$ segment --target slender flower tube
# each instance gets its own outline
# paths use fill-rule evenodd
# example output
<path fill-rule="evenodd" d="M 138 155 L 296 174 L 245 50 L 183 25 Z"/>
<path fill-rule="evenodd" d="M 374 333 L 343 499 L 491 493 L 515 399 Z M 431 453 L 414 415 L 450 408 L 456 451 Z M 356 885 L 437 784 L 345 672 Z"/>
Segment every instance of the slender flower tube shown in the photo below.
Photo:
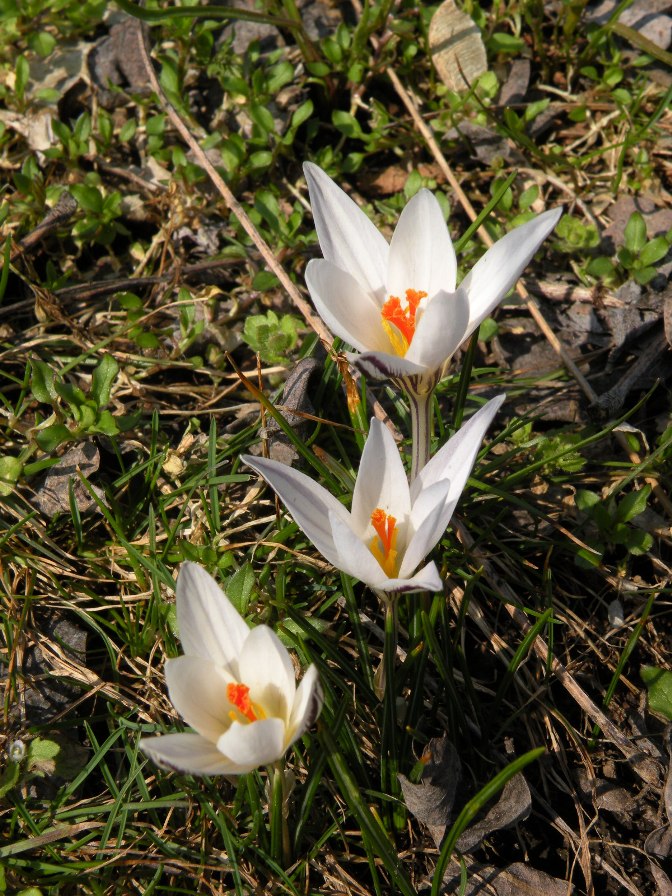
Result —
<path fill-rule="evenodd" d="M 390 432 L 379 420 L 372 419 L 354 489 L 350 512 L 334 496 L 303 473 L 273 460 L 245 455 L 241 459 L 264 478 L 282 499 L 295 521 L 324 557 L 337 568 L 357 578 L 382 595 L 422 590 L 439 591 L 443 586 L 434 561 L 415 571 L 443 535 L 475 461 L 483 436 L 504 399 L 498 396 L 487 403 L 443 446 L 409 485 L 398 449 Z"/>
<path fill-rule="evenodd" d="M 361 209 L 317 166 L 308 162 L 304 166 L 316 229 L 324 258 L 310 260 L 306 270 L 306 282 L 317 311 L 331 330 L 359 352 L 350 359 L 367 375 L 398 380 L 411 392 L 431 392 L 453 354 L 502 300 L 563 213 L 561 208 L 551 209 L 511 231 L 487 251 L 457 288 L 457 264 L 454 248 L 437 199 L 426 188 L 421 190 L 405 205 L 389 244 Z"/>
<path fill-rule="evenodd" d="M 182 565 L 177 582 L 177 624 L 185 655 L 166 661 L 165 672 L 171 702 L 195 733 L 176 733 L 140 740 L 140 748 L 159 766 L 188 773 L 238 775 L 279 760 L 291 745 L 314 723 L 322 708 L 322 694 L 316 667 L 311 664 L 297 688 L 291 656 L 272 630 L 263 624 L 250 629 L 211 576 L 197 564 L 187 562 Z"/>

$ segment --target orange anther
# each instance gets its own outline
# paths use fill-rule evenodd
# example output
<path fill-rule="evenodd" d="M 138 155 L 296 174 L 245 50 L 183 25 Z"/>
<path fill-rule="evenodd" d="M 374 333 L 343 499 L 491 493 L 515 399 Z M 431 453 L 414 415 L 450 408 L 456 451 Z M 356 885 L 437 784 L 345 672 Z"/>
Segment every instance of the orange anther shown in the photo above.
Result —
<path fill-rule="evenodd" d="M 396 525 L 396 519 L 384 512 L 381 508 L 377 508 L 371 515 L 371 522 L 382 543 L 384 556 L 386 559 L 393 547 L 393 543 Z"/>
<path fill-rule="evenodd" d="M 252 706 L 249 696 L 249 687 L 241 683 L 232 683 L 227 685 L 227 697 L 230 703 L 246 718 L 250 721 L 257 721 L 258 718 Z"/>
<path fill-rule="evenodd" d="M 401 299 L 396 296 L 391 296 L 382 307 L 381 314 L 384 321 L 394 326 L 402 337 L 404 350 L 407 350 L 414 336 L 416 325 L 416 315 L 420 303 L 428 293 L 411 289 L 406 289 L 406 305 L 402 306 Z"/>

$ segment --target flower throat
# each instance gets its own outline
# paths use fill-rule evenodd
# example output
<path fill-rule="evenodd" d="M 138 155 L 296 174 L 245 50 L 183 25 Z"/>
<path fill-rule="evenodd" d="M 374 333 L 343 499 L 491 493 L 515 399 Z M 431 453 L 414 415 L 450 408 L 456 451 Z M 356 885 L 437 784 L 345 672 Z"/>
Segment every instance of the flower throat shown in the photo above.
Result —
<path fill-rule="evenodd" d="M 371 522 L 377 534 L 371 541 L 369 546 L 372 553 L 388 576 L 393 579 L 398 573 L 397 564 L 397 558 L 398 552 L 396 547 L 398 532 L 395 517 L 387 514 L 381 508 L 377 508 L 371 515 Z"/>
<path fill-rule="evenodd" d="M 427 292 L 407 288 L 405 295 L 406 299 L 405 307 L 398 296 L 391 296 L 384 304 L 381 310 L 383 325 L 391 341 L 395 353 L 400 356 L 404 356 L 408 349 L 415 334 L 417 310 L 423 298 L 427 296 Z"/>

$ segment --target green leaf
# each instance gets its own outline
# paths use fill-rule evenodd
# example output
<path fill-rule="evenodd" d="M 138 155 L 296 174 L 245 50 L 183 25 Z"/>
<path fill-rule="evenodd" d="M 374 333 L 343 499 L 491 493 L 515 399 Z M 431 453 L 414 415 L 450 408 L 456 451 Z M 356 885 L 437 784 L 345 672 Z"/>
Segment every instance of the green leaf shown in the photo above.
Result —
<path fill-rule="evenodd" d="M 296 129 L 314 114 L 314 105 L 311 100 L 307 100 L 296 109 L 292 116 L 291 123 L 291 129 Z"/>
<path fill-rule="evenodd" d="M 414 170 L 409 174 L 404 187 L 404 194 L 407 200 L 413 197 L 422 187 L 422 177 L 418 171 Z"/>
<path fill-rule="evenodd" d="M 99 408 L 106 406 L 110 400 L 111 388 L 119 370 L 119 365 L 115 358 L 110 354 L 105 354 L 93 372 L 91 386 L 91 396 Z"/>
<path fill-rule="evenodd" d="M 592 259 L 588 264 L 586 269 L 589 274 L 597 279 L 608 278 L 612 277 L 614 273 L 614 266 L 611 259 L 605 256 L 599 256 L 599 257 Z"/>
<path fill-rule="evenodd" d="M 621 522 L 628 522 L 641 513 L 646 509 L 647 503 L 651 490 L 651 486 L 646 483 L 641 489 L 631 492 L 623 497 L 618 504 L 616 515 L 617 520 Z"/>
<path fill-rule="evenodd" d="M 101 192 L 95 187 L 80 183 L 71 186 L 70 191 L 73 196 L 82 209 L 99 215 L 103 209 L 103 198 Z"/>
<path fill-rule="evenodd" d="M 640 253 L 646 243 L 647 236 L 645 220 L 639 212 L 633 212 L 630 217 L 625 227 L 624 236 L 625 247 L 636 255 Z"/>
<path fill-rule="evenodd" d="M 28 768 L 32 770 L 36 768 L 43 768 L 44 764 L 53 761 L 59 753 L 61 749 L 60 745 L 54 741 L 37 736 L 31 741 L 28 748 L 27 761 Z"/>
<path fill-rule="evenodd" d="M 334 110 L 332 114 L 332 122 L 337 129 L 347 137 L 356 138 L 363 138 L 361 126 L 355 117 L 348 112 L 341 110 Z"/>
<path fill-rule="evenodd" d="M 252 103 L 248 109 L 248 113 L 254 122 L 264 134 L 275 133 L 275 123 L 272 115 L 268 108 L 258 103 Z"/>
<path fill-rule="evenodd" d="M 309 73 L 315 77 L 319 78 L 323 78 L 330 74 L 331 70 L 330 66 L 323 62 L 317 61 L 319 62 L 311 62 L 306 64 L 306 68 Z"/>
<path fill-rule="evenodd" d="M 57 395 L 70 406 L 74 414 L 79 408 L 87 402 L 87 397 L 79 387 L 69 383 L 65 383 L 56 381 L 54 385 Z"/>
<path fill-rule="evenodd" d="M 575 503 L 577 508 L 581 511 L 587 513 L 596 505 L 601 501 L 601 497 L 597 494 L 588 490 L 578 489 L 575 495 Z"/>
<path fill-rule="evenodd" d="M 525 46 L 524 42 L 521 38 L 505 33 L 498 32 L 491 35 L 486 41 L 486 46 L 489 52 L 496 54 L 499 53 L 519 53 Z"/>
<path fill-rule="evenodd" d="M 252 154 L 249 158 L 249 163 L 250 169 L 261 169 L 270 167 L 272 163 L 273 159 L 272 153 L 268 151 L 259 151 Z"/>
<path fill-rule="evenodd" d="M 21 55 L 16 59 L 15 74 L 15 80 L 14 89 L 17 97 L 22 99 L 24 95 L 26 86 L 30 77 L 30 66 L 25 56 Z"/>
<path fill-rule="evenodd" d="M 646 243 L 641 252 L 639 258 L 640 263 L 644 266 L 649 266 L 654 264 L 663 259 L 667 254 L 670 248 L 670 244 L 664 236 L 659 236 Z"/>
<path fill-rule="evenodd" d="M 575 556 L 576 565 L 581 568 L 588 569 L 599 568 L 601 564 L 602 560 L 603 549 L 601 545 L 595 545 L 595 550 L 591 550 L 583 548 L 578 549 Z"/>
<path fill-rule="evenodd" d="M 72 409 L 74 417 L 78 424 L 79 431 L 95 431 L 95 426 L 98 419 L 98 410 L 92 401 L 86 401 L 77 407 Z"/>
<path fill-rule="evenodd" d="M 633 276 L 636 282 L 641 285 L 645 285 L 651 281 L 656 275 L 658 273 L 656 268 L 649 266 L 633 271 Z"/>
<path fill-rule="evenodd" d="M 630 528 L 624 543 L 629 553 L 635 556 L 641 556 L 647 553 L 651 548 L 653 544 L 653 538 L 651 534 L 642 530 L 635 528 Z"/>
<path fill-rule="evenodd" d="M 20 769 L 19 762 L 9 761 L 0 773 L 0 799 L 18 783 Z M 4 889 L 0 889 L 0 892 L 4 892 Z"/>
<path fill-rule="evenodd" d="M 98 432 L 110 436 L 114 436 L 119 434 L 120 430 L 117 420 L 109 410 L 103 410 L 98 416 L 85 425 L 88 432 Z"/>
<path fill-rule="evenodd" d="M 137 129 L 137 121 L 134 119 L 130 119 L 121 127 L 119 134 L 119 142 L 129 142 L 135 134 Z"/>
<path fill-rule="evenodd" d="M 46 31 L 41 31 L 31 34 L 28 38 L 28 43 L 31 49 L 43 58 L 49 56 L 56 46 L 56 38 L 50 33 Z"/>
<path fill-rule="evenodd" d="M 647 687 L 649 699 L 649 706 L 652 711 L 659 713 L 672 721 L 672 672 L 661 668 L 650 666 L 643 666 L 640 670 L 641 677 Z"/>
<path fill-rule="evenodd" d="M 54 405 L 57 400 L 57 394 L 54 383 L 55 378 L 55 374 L 52 368 L 46 363 L 34 358 L 31 362 L 31 391 L 36 400 L 42 403 Z"/>
<path fill-rule="evenodd" d="M 0 456 L 0 496 L 5 497 L 12 494 L 23 469 L 23 465 L 19 458 L 7 455 L 8 456 Z"/>
<path fill-rule="evenodd" d="M 539 195 L 539 186 L 536 184 L 533 185 L 524 190 L 521 194 L 518 201 L 519 208 L 524 211 L 528 210 L 532 204 L 536 201 Z"/>
<path fill-rule="evenodd" d="M 256 582 L 253 567 L 250 562 L 246 562 L 226 582 L 224 590 L 229 599 L 239 613 L 244 616 L 248 609 L 252 595 L 253 595 Z"/>
<path fill-rule="evenodd" d="M 294 80 L 294 66 L 288 61 L 284 60 L 270 67 L 268 71 L 268 77 L 266 85 L 266 89 L 269 94 L 274 95 L 282 88 Z"/>
<path fill-rule="evenodd" d="M 39 447 L 44 451 L 49 453 L 55 450 L 61 444 L 69 441 L 74 437 L 74 433 L 64 424 L 60 423 L 50 425 L 36 434 L 36 441 Z"/>
<path fill-rule="evenodd" d="M 542 112 L 547 108 L 550 103 L 550 99 L 546 98 L 528 104 L 525 109 L 523 118 L 528 123 L 532 121 Z"/>
<path fill-rule="evenodd" d="M 480 324 L 478 332 L 478 341 L 488 342 L 497 335 L 499 329 L 497 321 L 490 317 L 486 317 Z"/>
<path fill-rule="evenodd" d="M 279 287 L 279 280 L 271 271 L 261 270 L 255 274 L 252 284 L 253 289 L 260 291 L 265 291 Z"/>

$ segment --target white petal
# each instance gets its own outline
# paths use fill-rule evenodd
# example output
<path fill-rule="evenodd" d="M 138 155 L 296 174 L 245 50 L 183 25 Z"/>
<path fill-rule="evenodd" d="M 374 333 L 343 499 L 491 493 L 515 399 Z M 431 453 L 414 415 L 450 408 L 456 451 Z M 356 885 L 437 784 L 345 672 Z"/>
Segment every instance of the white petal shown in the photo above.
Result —
<path fill-rule="evenodd" d="M 177 733 L 157 737 L 142 739 L 139 744 L 140 749 L 162 768 L 199 775 L 240 774 L 248 770 L 242 768 L 223 755 L 214 744 L 197 734 L 185 733 Z"/>
<path fill-rule="evenodd" d="M 294 667 L 289 653 L 275 633 L 268 626 L 259 625 L 252 630 L 243 647 L 239 660 L 240 680 L 250 688 L 250 698 L 261 705 L 268 715 L 277 716 L 287 721 L 294 700 L 296 689 Z"/>
<path fill-rule="evenodd" d="M 200 656 L 224 667 L 229 667 L 235 663 L 243 643 L 249 634 L 249 628 L 212 577 L 196 563 L 184 562 L 178 576 L 176 605 L 178 631 L 185 654 Z"/>
<path fill-rule="evenodd" d="M 259 766 L 273 762 L 282 757 L 286 749 L 285 738 L 285 723 L 276 717 L 246 724 L 234 722 L 228 730 L 220 738 L 217 745 L 219 750 L 234 763 L 246 771 L 251 771 Z"/>
<path fill-rule="evenodd" d="M 418 591 L 439 591 L 443 589 L 443 583 L 440 577 L 435 563 L 431 561 L 411 578 L 402 578 L 388 579 L 376 586 L 376 590 L 383 591 L 390 593 L 406 593 Z"/>
<path fill-rule="evenodd" d="M 452 293 L 439 292 L 428 304 L 418 323 L 413 339 L 405 356 L 406 360 L 420 364 L 430 370 L 436 370 L 449 360 L 464 340 L 469 318 L 469 307 L 465 293 L 461 288 Z"/>
<path fill-rule="evenodd" d="M 277 493 L 298 525 L 319 551 L 330 562 L 337 566 L 337 554 L 333 541 L 329 519 L 330 512 L 343 520 L 346 525 L 350 525 L 350 515 L 340 502 L 324 488 L 304 474 L 284 464 L 268 459 L 242 455 L 241 460 L 262 476 Z"/>
<path fill-rule="evenodd" d="M 407 478 L 399 452 L 391 432 L 384 424 L 374 418 L 371 422 L 370 431 L 364 448 L 353 494 L 351 514 L 353 530 L 363 538 L 370 529 L 371 514 L 378 508 L 395 517 L 400 522 L 404 522 L 409 514 L 411 505 Z"/>
<path fill-rule="evenodd" d="M 332 332 L 360 351 L 373 350 L 390 351 L 390 340 L 382 324 L 381 307 L 370 294 L 364 290 L 351 274 L 336 267 L 330 262 L 320 259 L 313 259 L 308 264 L 305 275 L 307 285 L 317 312 Z"/>
<path fill-rule="evenodd" d="M 486 431 L 506 396 L 500 395 L 488 402 L 463 425 L 434 456 L 419 473 L 411 485 L 411 499 L 414 504 L 422 490 L 443 479 L 450 479 L 450 490 L 447 498 L 447 502 L 457 502 L 471 471 Z"/>
<path fill-rule="evenodd" d="M 330 521 L 332 527 L 334 543 L 338 552 L 338 558 L 334 565 L 339 569 L 356 578 L 373 588 L 378 588 L 380 582 L 386 580 L 387 576 L 378 562 L 367 546 L 351 528 L 332 515 Z"/>
<path fill-rule="evenodd" d="M 345 353 L 348 360 L 358 368 L 364 374 L 375 379 L 384 379 L 389 378 L 398 379 L 431 373 L 425 366 L 405 359 L 399 356 L 383 352 L 369 351 L 361 354 Z"/>
<path fill-rule="evenodd" d="M 319 679 L 317 667 L 312 664 L 306 671 L 297 689 L 288 727 L 291 739 L 287 745 L 299 738 L 306 730 L 312 726 L 320 714 L 323 703 L 323 694 Z"/>
<path fill-rule="evenodd" d="M 401 213 L 391 241 L 388 266 L 387 287 L 389 294 L 404 300 L 407 288 L 426 292 L 430 300 L 440 290 L 451 292 L 455 290 L 457 266 L 454 248 L 438 202 L 433 194 L 426 189 L 422 189 L 412 197 Z"/>
<path fill-rule="evenodd" d="M 227 696 L 227 686 L 234 678 L 227 676 L 223 669 L 209 661 L 197 656 L 190 655 L 168 660 L 165 665 L 165 674 L 170 700 L 187 724 L 212 743 L 216 743 L 218 739 L 231 723 L 228 714 L 230 706 Z"/>
<path fill-rule="evenodd" d="M 385 301 L 384 290 L 389 250 L 388 243 L 372 222 L 335 182 L 316 165 L 306 162 L 303 167 L 308 185 L 315 226 L 324 258 L 350 274 L 366 289 L 378 297 L 381 303 Z"/>
<path fill-rule="evenodd" d="M 492 246 L 478 262 L 460 284 L 467 294 L 470 308 L 469 324 L 465 337 L 471 334 L 505 296 L 518 278 L 543 241 L 550 233 L 556 225 L 563 212 L 563 208 L 556 208 L 542 214 L 509 232 Z"/>
<path fill-rule="evenodd" d="M 447 480 L 442 480 L 422 490 L 414 504 L 411 518 L 413 534 L 409 540 L 399 572 L 400 578 L 411 575 L 423 559 L 430 553 L 444 533 L 455 506 L 447 501 L 451 483 Z"/>

